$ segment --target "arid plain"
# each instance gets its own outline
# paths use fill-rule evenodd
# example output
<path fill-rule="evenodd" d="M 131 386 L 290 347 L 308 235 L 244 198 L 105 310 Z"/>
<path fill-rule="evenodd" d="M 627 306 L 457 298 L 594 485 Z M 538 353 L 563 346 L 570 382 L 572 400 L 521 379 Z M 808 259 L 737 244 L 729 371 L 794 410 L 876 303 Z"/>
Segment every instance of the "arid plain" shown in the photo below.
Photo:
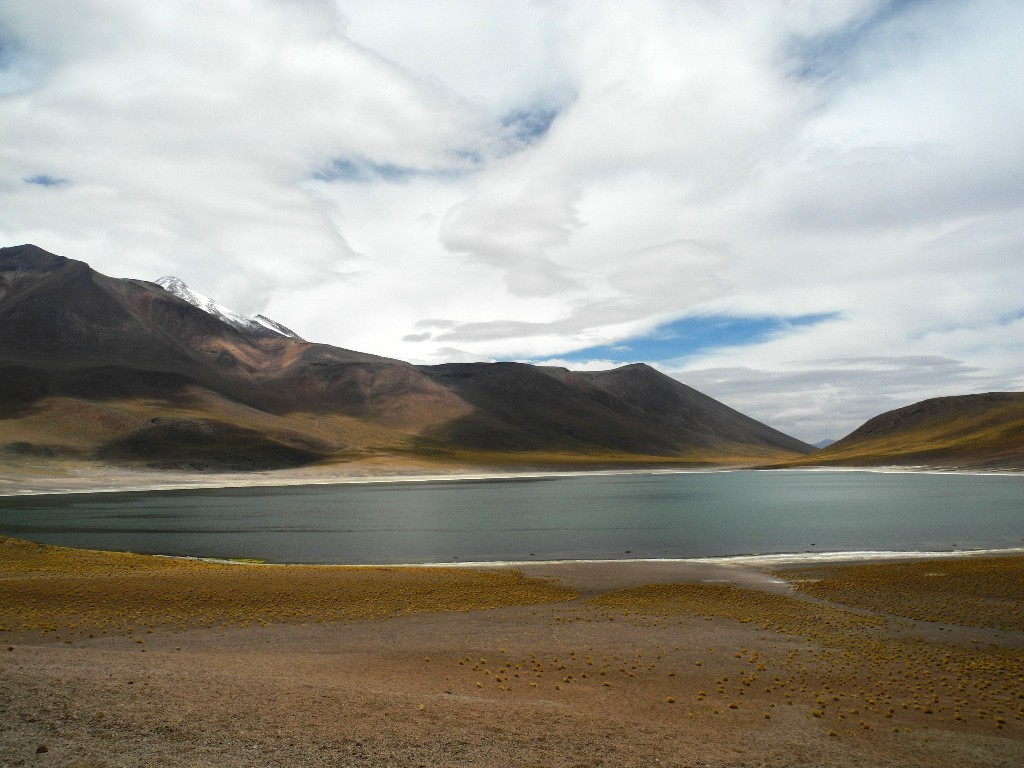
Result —
<path fill-rule="evenodd" d="M 1024 556 L 955 558 L 891 563 L 805 564 L 767 572 L 748 567 L 686 562 L 529 564 L 521 569 L 300 567 L 230 564 L 63 549 L 3 538 L 0 542 L 0 763 L 7 765 L 114 766 L 157 765 L 492 766 L 1016 766 L 1024 762 Z"/>

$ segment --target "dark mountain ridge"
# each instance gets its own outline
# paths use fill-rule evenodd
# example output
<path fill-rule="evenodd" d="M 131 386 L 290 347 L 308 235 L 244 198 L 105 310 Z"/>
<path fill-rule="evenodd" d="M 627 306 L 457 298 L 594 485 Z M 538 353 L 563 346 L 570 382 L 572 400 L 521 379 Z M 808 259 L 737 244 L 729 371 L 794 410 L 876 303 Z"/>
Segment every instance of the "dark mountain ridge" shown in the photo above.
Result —
<path fill-rule="evenodd" d="M 682 462 L 760 461 L 798 456 L 811 447 L 760 423 L 642 364 L 594 374 L 508 362 L 415 366 L 404 362 L 232 324 L 149 281 L 106 277 L 82 263 L 27 245 L 0 249 L 0 447 L 15 445 L 6 455 L 38 455 L 37 447 L 56 455 L 120 463 L 197 468 L 258 468 L 393 455 L 480 463 L 528 460 L 542 465 L 584 459 L 600 463 L 676 460 Z"/>

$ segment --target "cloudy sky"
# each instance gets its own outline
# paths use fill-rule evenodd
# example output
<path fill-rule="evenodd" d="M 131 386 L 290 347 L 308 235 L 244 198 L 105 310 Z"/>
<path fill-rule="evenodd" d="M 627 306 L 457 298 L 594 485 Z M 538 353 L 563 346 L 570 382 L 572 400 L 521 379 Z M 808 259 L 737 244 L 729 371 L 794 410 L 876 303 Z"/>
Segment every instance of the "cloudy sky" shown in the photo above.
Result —
<path fill-rule="evenodd" d="M 34 243 L 115 276 L 154 279 L 171 273 L 241 313 L 265 313 L 309 339 L 419 362 L 514 359 L 595 369 L 642 360 L 770 424 L 808 441 L 840 437 L 874 414 L 932 396 L 1024 387 L 1024 2 L 994 0 L 747 0 L 535 0 L 216 0 L 5 0 L 0 6 L 0 244 Z"/>

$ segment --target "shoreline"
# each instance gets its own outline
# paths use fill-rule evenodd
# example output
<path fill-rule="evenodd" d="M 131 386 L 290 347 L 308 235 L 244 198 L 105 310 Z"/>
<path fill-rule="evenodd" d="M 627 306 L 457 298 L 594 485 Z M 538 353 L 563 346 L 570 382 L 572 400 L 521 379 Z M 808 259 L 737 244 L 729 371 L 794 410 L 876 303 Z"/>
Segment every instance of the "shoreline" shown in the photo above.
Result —
<path fill-rule="evenodd" d="M 321 474 L 306 476 L 278 476 L 270 478 L 263 473 L 198 477 L 191 475 L 186 479 L 161 483 L 102 485 L 83 487 L 65 486 L 45 487 L 58 480 L 45 480 L 40 483 L 43 487 L 16 490 L 0 487 L 0 498 L 32 496 L 154 492 L 251 488 L 283 488 L 311 486 L 396 484 L 404 483 L 493 482 L 520 480 L 535 480 L 597 476 L 676 474 L 704 474 L 718 472 L 753 471 L 753 468 L 713 467 L 696 469 L 686 468 L 605 469 L 599 470 L 486 470 L 474 471 L 454 470 L 443 473 L 346 474 L 325 476 Z"/>
<path fill-rule="evenodd" d="M 17 537 L 6 538 L 59 547 L 75 551 L 138 555 L 176 560 L 240 566 L 264 566 L 289 568 L 374 569 L 406 568 L 441 569 L 514 569 L 591 566 L 598 567 L 605 566 L 614 567 L 634 564 L 640 566 L 702 566 L 762 569 L 778 567 L 824 564 L 837 565 L 868 563 L 892 563 L 924 560 L 957 559 L 980 557 L 1000 557 L 1024 555 L 1024 547 L 1000 548 L 982 548 L 959 550 L 873 550 L 754 554 L 677 558 L 637 558 L 526 560 L 466 561 L 410 563 L 406 562 L 384 563 L 303 563 L 275 562 L 245 558 L 224 558 L 144 553 L 115 550 L 104 550 L 47 544 Z"/>
<path fill-rule="evenodd" d="M 110 473 L 104 474 L 105 484 L 90 485 L 91 476 L 67 478 L 0 475 L 0 498 L 41 496 L 215 490 L 249 488 L 283 488 L 311 486 L 397 484 L 409 483 L 490 482 L 590 477 L 730 473 L 737 472 L 804 473 L 824 473 L 923 474 L 952 476 L 1021 477 L 1024 471 L 1012 469 L 993 469 L 989 470 L 888 465 L 869 467 L 841 467 L 819 466 L 772 468 L 722 465 L 711 467 L 662 467 L 579 470 L 546 470 L 497 469 L 473 470 L 458 467 L 446 472 L 416 473 L 412 472 L 329 474 L 308 470 L 281 470 L 282 474 L 270 477 L 265 473 L 241 474 L 237 473 L 203 476 L 185 473 L 181 475 L 114 470 L 116 481 L 111 485 Z M 29 486 L 16 489 L 2 486 L 20 481 Z"/>
<path fill-rule="evenodd" d="M 513 561 L 497 561 L 373 564 L 361 565 L 318 564 L 314 567 L 337 565 L 341 567 L 362 567 L 499 568 L 519 568 L 532 566 L 583 565 L 617 565 L 630 564 L 653 565 L 700 565 L 769 568 L 777 566 L 827 564 L 836 565 L 872 562 L 898 562 L 902 561 L 1024 555 L 1024 547 L 934 551 L 836 551 L 816 553 L 784 553 L 677 558 L 578 559 Z"/>

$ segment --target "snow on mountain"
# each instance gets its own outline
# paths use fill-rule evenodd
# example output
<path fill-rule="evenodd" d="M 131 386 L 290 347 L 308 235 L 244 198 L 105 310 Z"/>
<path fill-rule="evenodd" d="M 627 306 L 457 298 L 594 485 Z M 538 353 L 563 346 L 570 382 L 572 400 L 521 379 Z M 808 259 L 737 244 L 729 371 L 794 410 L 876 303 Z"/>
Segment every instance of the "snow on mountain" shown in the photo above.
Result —
<path fill-rule="evenodd" d="M 274 333 L 285 336 L 295 338 L 299 338 L 297 334 L 286 327 L 269 318 L 261 314 L 258 314 L 249 319 L 250 321 L 258 324 Z"/>
<path fill-rule="evenodd" d="M 260 314 L 253 317 L 246 317 L 220 304 L 211 298 L 192 290 L 179 277 L 165 276 L 154 282 L 163 289 L 230 325 L 238 330 L 248 334 L 263 337 L 281 336 L 298 339 L 301 337 L 286 327 Z"/>

